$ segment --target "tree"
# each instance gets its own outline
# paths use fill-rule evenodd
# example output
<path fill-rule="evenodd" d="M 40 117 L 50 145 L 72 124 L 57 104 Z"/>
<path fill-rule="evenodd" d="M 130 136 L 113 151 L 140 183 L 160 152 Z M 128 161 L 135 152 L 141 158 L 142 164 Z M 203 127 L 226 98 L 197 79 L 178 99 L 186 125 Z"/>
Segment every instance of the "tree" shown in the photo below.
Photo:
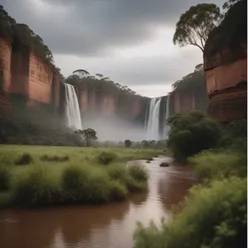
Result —
<path fill-rule="evenodd" d="M 174 34 L 173 40 L 174 44 L 178 44 L 181 46 L 192 45 L 198 47 L 203 53 L 205 45 L 208 38 L 210 32 L 218 25 L 220 21 L 222 16 L 218 7 L 214 4 L 210 4 L 202 3 L 204 4 L 199 4 L 195 6 L 190 7 L 184 14 L 182 14 L 179 20 L 176 25 L 176 30 Z"/>
<path fill-rule="evenodd" d="M 96 131 L 94 129 L 88 128 L 89 129 L 79 130 L 75 131 L 75 133 L 80 135 L 84 137 L 82 138 L 84 138 L 86 142 L 86 144 L 87 148 L 90 144 L 91 140 L 97 140 Z"/>
<path fill-rule="evenodd" d="M 125 140 L 124 143 L 126 148 L 127 146 L 127 148 L 131 147 L 132 143 L 133 142 L 129 140 Z"/>
<path fill-rule="evenodd" d="M 170 148 L 174 155 L 177 160 L 181 161 L 185 161 L 189 157 L 200 152 L 200 151 L 212 148 L 218 145 L 221 135 L 220 125 L 213 120 L 206 117 L 199 111 L 193 111 L 190 113 L 185 115 L 179 114 L 172 116 L 168 119 L 168 124 L 170 128 L 168 143 L 168 147 Z"/>

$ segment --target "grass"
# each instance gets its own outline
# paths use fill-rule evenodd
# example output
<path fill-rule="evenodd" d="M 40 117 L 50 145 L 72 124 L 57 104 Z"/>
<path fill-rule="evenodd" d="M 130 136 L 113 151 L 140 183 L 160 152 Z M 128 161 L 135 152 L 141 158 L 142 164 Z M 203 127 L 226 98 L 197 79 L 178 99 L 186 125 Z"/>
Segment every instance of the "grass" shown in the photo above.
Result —
<path fill-rule="evenodd" d="M 188 159 L 189 163 L 193 164 L 196 175 L 201 181 L 208 182 L 212 180 L 221 180 L 233 176 L 242 177 L 246 177 L 247 173 L 247 169 L 246 162 L 243 161 L 243 157 L 239 154 L 234 152 L 219 151 L 215 152 L 211 151 L 206 151 L 198 154 Z"/>
<path fill-rule="evenodd" d="M 192 189 L 184 204 L 184 207 L 180 213 L 176 214 L 170 222 L 164 223 L 159 227 L 152 223 L 145 229 L 140 223 L 134 235 L 135 244 L 133 248 L 176 248 L 223 247 L 227 248 L 240 247 L 246 247 L 247 231 L 246 208 L 247 196 L 246 179 L 236 178 L 235 177 L 219 181 L 213 181 L 209 187 L 202 186 L 197 186 Z"/>
<path fill-rule="evenodd" d="M 68 147 L 24 146 L 10 145 L 0 145 L 0 207 L 17 206 L 34 207 L 67 204 L 97 204 L 120 200 L 127 198 L 130 193 L 147 190 L 147 183 L 148 175 L 146 170 L 138 164 L 131 166 L 126 166 L 125 162 L 132 160 L 146 159 L 161 154 L 163 151 L 153 150 L 149 150 L 117 148 L 90 148 Z"/>

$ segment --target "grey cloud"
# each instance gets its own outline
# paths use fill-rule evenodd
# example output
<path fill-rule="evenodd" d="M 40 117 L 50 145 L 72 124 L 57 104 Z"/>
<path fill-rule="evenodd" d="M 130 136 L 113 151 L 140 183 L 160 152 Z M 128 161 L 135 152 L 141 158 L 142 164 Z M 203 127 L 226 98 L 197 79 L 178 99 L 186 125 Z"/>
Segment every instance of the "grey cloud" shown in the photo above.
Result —
<path fill-rule="evenodd" d="M 192 5 L 205 0 L 172 0 L 135 0 L 72 0 L 39 0 L 50 5 L 50 10 L 37 17 L 36 11 L 40 11 L 31 8 L 29 3 L 36 0 L 0 0 L 9 13 L 18 21 L 26 23 L 36 32 L 41 36 L 54 53 L 85 55 L 89 56 L 109 54 L 112 48 L 115 48 L 137 44 L 141 42 L 149 40 L 152 36 L 154 31 L 154 25 L 174 26 L 181 13 L 182 13 Z M 62 7 L 65 12 L 57 10 Z M 217 0 L 216 2 L 222 3 L 222 0 Z"/>

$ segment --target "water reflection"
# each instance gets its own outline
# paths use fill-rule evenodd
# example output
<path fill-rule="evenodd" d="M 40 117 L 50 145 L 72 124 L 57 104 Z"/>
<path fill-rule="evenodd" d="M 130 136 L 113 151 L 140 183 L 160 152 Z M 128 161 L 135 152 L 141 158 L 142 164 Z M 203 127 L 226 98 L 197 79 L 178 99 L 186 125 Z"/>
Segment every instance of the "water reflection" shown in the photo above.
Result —
<path fill-rule="evenodd" d="M 191 172 L 185 167 L 159 167 L 159 164 L 166 158 L 157 158 L 149 164 L 144 163 L 150 173 L 149 184 L 149 192 L 136 195 L 133 195 L 129 201 L 99 206 L 83 206 L 63 207 L 46 209 L 26 210 L 4 210 L 0 211 L 0 247 L 7 248 L 69 248 L 89 248 L 93 247 L 120 248 L 127 248 L 132 247 L 132 236 L 136 226 L 136 222 L 139 221 L 146 225 L 152 219 L 159 224 L 161 217 L 169 218 L 172 205 L 176 204 L 183 199 L 188 189 L 193 183 Z"/>

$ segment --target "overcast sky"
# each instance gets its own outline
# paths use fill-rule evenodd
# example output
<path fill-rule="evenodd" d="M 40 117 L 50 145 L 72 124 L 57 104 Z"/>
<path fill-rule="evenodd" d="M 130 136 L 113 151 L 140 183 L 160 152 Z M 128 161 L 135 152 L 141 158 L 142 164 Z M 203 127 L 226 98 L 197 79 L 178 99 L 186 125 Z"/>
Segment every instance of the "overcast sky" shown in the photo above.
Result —
<path fill-rule="evenodd" d="M 176 24 L 181 14 L 191 6 L 201 2 L 212 2 L 222 7 L 224 0 L 139 0 L 0 0 L 0 3 L 17 22 L 28 24 L 33 31 L 40 35 L 53 53 L 56 66 L 60 68 L 64 76 L 69 76 L 75 69 L 84 69 L 93 74 L 99 73 L 123 85 L 127 85 L 139 94 L 151 97 L 166 95 L 171 89 L 171 84 L 194 70 L 195 65 L 202 63 L 202 52 L 197 48 L 191 47 L 181 48 L 173 44 L 172 40 Z"/>

